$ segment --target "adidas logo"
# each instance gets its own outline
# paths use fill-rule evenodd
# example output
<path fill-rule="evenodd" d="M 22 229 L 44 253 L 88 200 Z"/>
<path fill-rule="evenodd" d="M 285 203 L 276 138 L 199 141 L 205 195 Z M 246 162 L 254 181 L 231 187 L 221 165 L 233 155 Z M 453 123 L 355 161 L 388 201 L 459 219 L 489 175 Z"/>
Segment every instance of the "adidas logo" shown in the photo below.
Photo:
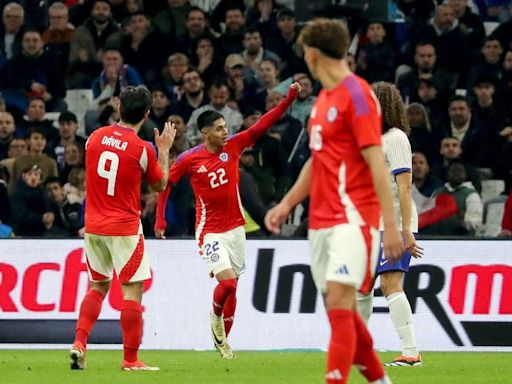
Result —
<path fill-rule="evenodd" d="M 349 273 L 346 265 L 343 265 L 334 273 L 339 274 L 347 274 Z"/>
<path fill-rule="evenodd" d="M 342 380 L 343 376 L 339 370 L 338 368 L 327 373 L 325 377 L 328 380 Z"/>
<path fill-rule="evenodd" d="M 203 165 L 200 165 L 202 166 L 198 168 L 197 173 L 203 173 L 207 172 L 207 168 Z"/>

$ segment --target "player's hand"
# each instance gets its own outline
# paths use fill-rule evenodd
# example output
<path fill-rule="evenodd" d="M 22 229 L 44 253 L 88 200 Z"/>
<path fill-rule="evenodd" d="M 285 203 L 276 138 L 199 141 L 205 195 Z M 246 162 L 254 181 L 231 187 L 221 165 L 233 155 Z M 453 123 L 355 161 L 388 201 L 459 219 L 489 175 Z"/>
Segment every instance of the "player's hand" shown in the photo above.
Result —
<path fill-rule="evenodd" d="M 166 239 L 166 236 L 164 235 L 165 231 L 165 229 L 162 229 L 154 228 L 155 237 L 158 239 Z"/>
<path fill-rule="evenodd" d="M 423 248 L 418 245 L 414 236 L 411 231 L 402 231 L 403 235 L 404 245 L 405 247 L 414 258 L 421 258 L 423 255 Z"/>
<path fill-rule="evenodd" d="M 281 226 L 287 218 L 291 209 L 285 203 L 284 205 L 282 202 L 270 209 L 266 214 L 264 220 L 265 225 L 269 231 L 275 234 L 279 234 Z"/>
<path fill-rule="evenodd" d="M 404 252 L 405 248 L 402 239 L 402 237 L 396 226 L 392 226 L 394 227 L 384 229 L 383 238 L 383 251 L 386 259 L 388 259 L 392 262 L 396 262 L 401 258 Z"/>
<path fill-rule="evenodd" d="M 299 82 L 295 82 L 290 85 L 289 94 L 289 95 L 293 93 L 294 92 L 293 96 L 296 98 L 298 96 L 302 89 L 302 87 Z"/>
<path fill-rule="evenodd" d="M 154 128 L 155 140 L 156 145 L 160 151 L 168 152 L 172 146 L 176 135 L 176 131 L 175 124 L 171 122 L 166 122 L 163 129 L 161 135 L 156 127 Z"/>

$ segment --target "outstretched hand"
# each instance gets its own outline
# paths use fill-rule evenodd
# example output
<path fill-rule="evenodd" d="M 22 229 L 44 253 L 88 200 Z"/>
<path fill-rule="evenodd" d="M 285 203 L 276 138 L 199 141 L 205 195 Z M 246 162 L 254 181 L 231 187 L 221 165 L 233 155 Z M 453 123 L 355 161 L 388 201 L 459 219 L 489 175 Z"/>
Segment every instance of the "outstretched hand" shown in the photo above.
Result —
<path fill-rule="evenodd" d="M 294 93 L 296 93 L 292 96 L 296 97 L 298 96 L 302 89 L 302 87 L 299 82 L 295 82 L 290 85 L 289 92 L 288 94 L 290 95 Z"/>
<path fill-rule="evenodd" d="M 163 129 L 161 135 L 156 127 L 155 129 L 154 127 L 155 143 L 159 151 L 163 151 L 168 152 L 172 146 L 176 135 L 176 131 L 175 124 L 171 122 L 166 122 Z"/>

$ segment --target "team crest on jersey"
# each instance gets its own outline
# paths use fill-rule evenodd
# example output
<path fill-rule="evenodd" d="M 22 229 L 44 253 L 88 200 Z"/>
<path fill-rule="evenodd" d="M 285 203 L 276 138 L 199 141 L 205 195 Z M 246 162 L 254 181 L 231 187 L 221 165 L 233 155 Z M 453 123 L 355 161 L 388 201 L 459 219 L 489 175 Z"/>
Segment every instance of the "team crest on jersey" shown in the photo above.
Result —
<path fill-rule="evenodd" d="M 334 107 L 330 107 L 327 114 L 327 119 L 329 122 L 333 122 L 336 118 L 338 113 L 336 108 L 333 106 Z"/>
<path fill-rule="evenodd" d="M 220 153 L 219 157 L 220 161 L 225 162 L 227 162 L 229 158 L 228 153 L 224 152 L 223 152 L 221 153 Z"/>
<path fill-rule="evenodd" d="M 219 254 L 215 253 L 214 252 L 211 256 L 211 261 L 214 262 L 215 262 L 219 260 Z"/>

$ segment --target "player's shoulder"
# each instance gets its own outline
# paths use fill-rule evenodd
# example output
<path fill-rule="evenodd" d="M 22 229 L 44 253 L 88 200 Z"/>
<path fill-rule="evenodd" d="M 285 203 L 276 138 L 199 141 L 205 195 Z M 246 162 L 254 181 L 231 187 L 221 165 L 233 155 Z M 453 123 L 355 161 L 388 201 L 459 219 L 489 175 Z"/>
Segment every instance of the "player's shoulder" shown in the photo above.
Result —
<path fill-rule="evenodd" d="M 204 145 L 200 144 L 185 151 L 180 154 L 176 159 L 175 164 L 179 164 L 185 161 L 189 161 L 195 157 L 196 156 L 200 155 L 204 150 Z"/>
<path fill-rule="evenodd" d="M 394 127 L 385 132 L 383 136 L 383 137 L 386 141 L 396 143 L 407 143 L 410 141 L 409 140 L 405 132 L 398 128 Z"/>
<path fill-rule="evenodd" d="M 337 90 L 345 103 L 351 103 L 354 107 L 356 115 L 364 114 L 368 112 L 370 108 L 370 105 L 376 103 L 376 98 L 369 84 L 364 79 L 354 74 L 352 74 L 344 78 Z"/>

